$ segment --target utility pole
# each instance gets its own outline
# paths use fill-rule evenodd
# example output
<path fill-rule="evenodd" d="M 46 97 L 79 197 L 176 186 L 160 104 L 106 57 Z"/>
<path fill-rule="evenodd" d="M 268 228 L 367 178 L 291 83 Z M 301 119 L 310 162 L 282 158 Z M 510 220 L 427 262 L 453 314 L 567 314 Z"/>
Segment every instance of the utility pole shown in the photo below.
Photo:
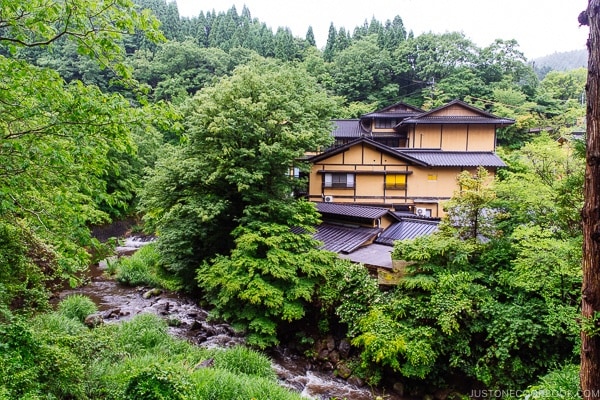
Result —
<path fill-rule="evenodd" d="M 600 215 L 600 0 L 588 0 L 587 10 L 582 12 L 579 17 L 580 24 L 589 26 L 590 30 L 587 45 L 589 55 L 588 60 L 588 73 L 586 89 L 587 104 L 586 108 L 587 132 L 586 164 L 584 194 L 585 203 L 582 211 L 583 227 L 583 249 L 582 318 L 581 341 L 582 339 L 580 381 L 583 400 L 600 399 Z"/>

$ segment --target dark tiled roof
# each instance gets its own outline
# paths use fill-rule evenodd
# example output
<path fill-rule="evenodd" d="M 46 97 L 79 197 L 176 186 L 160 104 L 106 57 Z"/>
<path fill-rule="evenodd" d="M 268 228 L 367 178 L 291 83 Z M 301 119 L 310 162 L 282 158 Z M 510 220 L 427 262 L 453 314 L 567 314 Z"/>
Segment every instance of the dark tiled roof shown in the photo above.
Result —
<path fill-rule="evenodd" d="M 515 123 L 515 121 L 511 119 L 499 117 L 483 110 L 470 105 L 460 100 L 454 100 L 437 108 L 408 119 L 402 121 L 399 125 L 407 124 L 426 123 L 464 124 L 468 123 L 506 125 L 510 125 Z M 455 105 L 458 105 L 477 114 L 476 116 L 450 116 L 434 115 L 441 110 L 448 108 Z"/>
<path fill-rule="evenodd" d="M 418 160 L 430 166 L 453 167 L 503 167 L 507 165 L 493 152 L 462 152 L 433 150 L 408 150 L 404 149 L 397 152 Z"/>
<path fill-rule="evenodd" d="M 390 211 L 386 208 L 375 207 L 369 206 L 351 205 L 336 203 L 324 203 L 320 202 L 316 203 L 317 209 L 321 214 L 326 214 L 361 218 L 372 219 L 379 219 Z"/>
<path fill-rule="evenodd" d="M 493 118 L 482 116 L 421 116 L 423 117 L 408 118 L 400 122 L 398 126 L 413 124 L 483 124 L 506 125 L 514 124 L 515 121 L 511 119 L 501 118 Z"/>
<path fill-rule="evenodd" d="M 391 117 L 395 115 L 403 116 L 420 114 L 425 111 L 421 109 L 407 104 L 403 102 L 399 102 L 381 109 L 375 111 L 371 113 L 364 114 L 362 117 L 371 117 L 380 116 Z"/>
<path fill-rule="evenodd" d="M 316 228 L 316 233 L 312 236 L 323 243 L 322 249 L 328 250 L 338 253 L 349 253 L 370 242 L 382 231 L 378 228 L 356 227 L 323 223 Z"/>
<path fill-rule="evenodd" d="M 421 113 L 419 112 L 414 112 L 401 111 L 397 112 L 375 112 L 363 115 L 362 118 L 388 118 L 390 119 L 397 118 L 395 119 L 412 117 L 419 115 Z"/>
<path fill-rule="evenodd" d="M 358 144 L 362 143 L 372 147 L 392 156 L 409 162 L 410 163 L 424 166 L 428 166 L 427 164 L 413 157 L 408 153 L 403 153 L 394 148 L 384 145 L 366 137 L 361 137 L 347 143 L 347 144 L 329 149 L 322 153 L 307 158 L 308 161 L 312 163 L 318 162 L 334 155 L 341 153 Z"/>
<path fill-rule="evenodd" d="M 332 135 L 337 138 L 357 138 L 367 133 L 361 126 L 358 119 L 350 119 L 348 120 L 334 120 L 334 129 Z"/>
<path fill-rule="evenodd" d="M 426 220 L 413 218 L 402 218 L 401 221 L 394 224 L 389 227 L 376 239 L 376 243 L 392 246 L 395 240 L 413 239 L 422 236 L 431 234 L 438 230 L 439 221 Z"/>

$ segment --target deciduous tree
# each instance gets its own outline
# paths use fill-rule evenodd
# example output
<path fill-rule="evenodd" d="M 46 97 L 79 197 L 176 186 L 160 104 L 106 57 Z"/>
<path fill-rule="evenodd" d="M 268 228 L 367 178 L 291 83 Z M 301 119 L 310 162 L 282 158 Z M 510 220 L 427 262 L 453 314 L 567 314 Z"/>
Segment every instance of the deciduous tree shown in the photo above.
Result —
<path fill-rule="evenodd" d="M 330 140 L 330 116 L 334 104 L 307 73 L 299 67 L 283 65 L 274 61 L 259 60 L 235 70 L 234 74 L 199 92 L 186 111 L 188 124 L 184 147 L 173 149 L 158 165 L 147 185 L 141 202 L 149 223 L 157 228 L 160 234 L 159 245 L 169 269 L 189 278 L 195 276 L 195 270 L 203 260 L 209 260 L 217 254 L 227 256 L 234 245 L 231 233 L 239 224 L 247 207 L 275 201 L 293 202 L 292 194 L 298 182 L 290 178 L 289 171 L 306 152 L 328 144 Z"/>
<path fill-rule="evenodd" d="M 102 205 L 114 206 L 122 201 L 120 189 L 109 193 L 106 177 L 118 170 L 109 168 L 111 152 L 132 153 L 134 145 L 129 134 L 132 125 L 145 125 L 142 108 L 133 108 L 128 100 L 119 95 L 102 93 L 98 87 L 85 85 L 76 79 L 66 84 L 56 71 L 32 65 L 16 57 L 21 49 L 39 48 L 41 52 L 60 41 L 73 42 L 81 54 L 88 56 L 104 68 L 111 68 L 115 77 L 127 80 L 131 73 L 123 62 L 125 54 L 122 45 L 123 36 L 143 29 L 151 40 L 162 38 L 157 21 L 146 12 L 139 12 L 130 0 L 117 1 L 1 1 L 0 5 L 0 75 L 0 224 L 14 226 L 5 232 L 18 232 L 5 237 L 15 240 L 30 234 L 32 243 L 40 243 L 39 250 L 50 242 L 55 261 L 51 267 L 43 265 L 43 250 L 38 255 L 34 249 L 28 254 L 29 262 L 59 279 L 75 279 L 77 270 L 88 267 L 89 255 L 82 246 L 90 244 L 89 224 L 105 221 L 108 215 L 101 210 Z M 0 248 L 0 260 L 7 256 L 3 249 L 17 248 L 24 243 L 10 243 Z M 30 283 L 38 289 L 39 281 Z M 12 268 L 10 262 L 2 268 Z"/>

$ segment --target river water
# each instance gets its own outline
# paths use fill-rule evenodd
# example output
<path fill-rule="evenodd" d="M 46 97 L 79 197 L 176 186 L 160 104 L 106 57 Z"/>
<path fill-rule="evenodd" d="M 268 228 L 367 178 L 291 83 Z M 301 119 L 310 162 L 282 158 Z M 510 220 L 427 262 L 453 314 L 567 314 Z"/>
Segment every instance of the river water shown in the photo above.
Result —
<path fill-rule="evenodd" d="M 169 327 L 170 334 L 183 338 L 199 346 L 208 347 L 229 347 L 244 344 L 244 337 L 236 333 L 229 325 L 207 321 L 208 312 L 200 307 L 192 300 L 179 294 L 164 291 L 155 296 L 144 296 L 150 288 L 124 286 L 104 275 L 104 262 L 91 267 L 89 281 L 87 285 L 74 289 L 63 290 L 59 295 L 58 300 L 76 292 L 90 297 L 96 304 L 106 323 L 116 322 L 128 319 L 141 313 L 151 312 L 178 323 Z M 379 395 L 368 387 L 358 387 L 336 377 L 330 372 L 314 370 L 310 362 L 299 355 L 292 354 L 283 349 L 278 349 L 269 353 L 274 369 L 279 376 L 280 384 L 298 392 L 308 399 L 323 400 L 336 399 L 359 400 L 369 400 L 374 399 Z M 116 250 L 121 254 L 129 254 L 144 243 L 142 239 L 128 238 L 123 246 Z M 398 400 L 402 398 L 388 392 L 382 398 L 389 400 Z"/>

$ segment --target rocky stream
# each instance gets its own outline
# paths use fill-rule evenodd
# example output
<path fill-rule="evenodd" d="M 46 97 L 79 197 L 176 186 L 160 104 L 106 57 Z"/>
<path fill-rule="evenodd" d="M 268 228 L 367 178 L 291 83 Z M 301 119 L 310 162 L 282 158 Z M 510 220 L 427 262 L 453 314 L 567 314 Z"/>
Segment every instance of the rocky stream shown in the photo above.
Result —
<path fill-rule="evenodd" d="M 244 344 L 244 337 L 239 335 L 228 324 L 214 323 L 207 320 L 208 312 L 199 306 L 192 300 L 176 293 L 141 287 L 130 287 L 122 285 L 105 275 L 106 262 L 102 262 L 91 267 L 87 285 L 74 289 L 63 290 L 59 295 L 58 300 L 74 293 L 83 294 L 91 298 L 98 306 L 100 318 L 106 323 L 115 323 L 132 317 L 138 314 L 148 312 L 157 314 L 169 321 L 175 321 L 169 329 L 172 334 L 203 347 L 228 347 Z M 267 353 L 279 378 L 280 384 L 298 392 L 308 399 L 325 400 L 333 399 L 362 400 L 378 399 L 397 400 L 403 398 L 396 392 L 374 390 L 365 385 L 358 379 L 341 379 L 333 374 L 333 368 L 320 368 L 309 359 L 284 348 L 279 348 Z M 145 242 L 136 237 L 128 237 L 123 246 L 117 248 L 117 255 L 130 254 Z M 334 353 L 344 352 L 349 346 L 347 342 L 330 340 L 324 342 L 322 351 Z"/>

